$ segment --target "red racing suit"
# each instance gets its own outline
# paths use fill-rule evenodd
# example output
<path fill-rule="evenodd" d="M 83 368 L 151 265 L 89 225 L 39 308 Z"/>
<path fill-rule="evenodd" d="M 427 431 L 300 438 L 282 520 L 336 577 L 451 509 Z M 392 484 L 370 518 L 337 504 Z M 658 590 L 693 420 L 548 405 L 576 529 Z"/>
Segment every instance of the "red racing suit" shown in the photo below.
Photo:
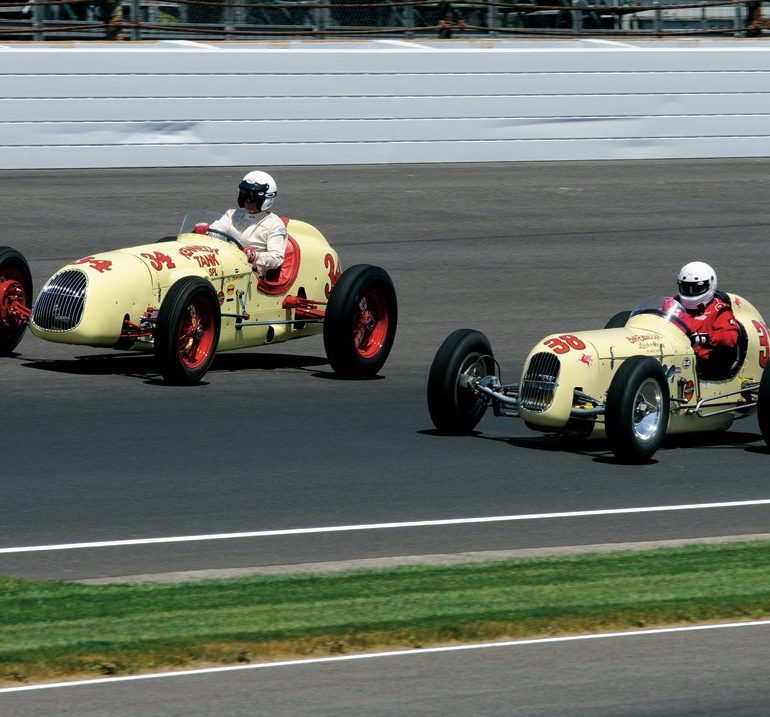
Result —
<path fill-rule="evenodd" d="M 724 354 L 734 349 L 738 343 L 740 336 L 738 325 L 730 304 L 716 295 L 709 304 L 701 310 L 682 310 L 676 316 L 689 329 L 694 351 L 699 361 L 708 361 L 714 352 Z"/>

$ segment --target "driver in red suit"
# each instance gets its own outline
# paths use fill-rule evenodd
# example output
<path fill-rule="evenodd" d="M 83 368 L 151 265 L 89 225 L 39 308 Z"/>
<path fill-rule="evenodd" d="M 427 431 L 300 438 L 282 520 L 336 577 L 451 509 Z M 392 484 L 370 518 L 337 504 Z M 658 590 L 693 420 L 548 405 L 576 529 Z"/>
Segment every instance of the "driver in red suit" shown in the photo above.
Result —
<path fill-rule="evenodd" d="M 729 298 L 725 294 L 716 292 L 717 278 L 713 268 L 704 262 L 690 262 L 681 269 L 677 277 L 679 292 L 676 298 L 685 310 L 676 316 L 688 327 L 694 351 L 699 362 L 707 362 L 718 355 L 723 356 L 732 355 L 740 338 L 738 323 L 733 313 Z"/>

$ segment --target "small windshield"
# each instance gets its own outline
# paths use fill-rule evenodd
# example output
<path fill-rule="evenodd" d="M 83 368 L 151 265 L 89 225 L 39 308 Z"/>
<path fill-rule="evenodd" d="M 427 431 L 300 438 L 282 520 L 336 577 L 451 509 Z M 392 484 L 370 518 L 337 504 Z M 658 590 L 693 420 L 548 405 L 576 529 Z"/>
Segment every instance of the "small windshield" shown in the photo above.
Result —
<path fill-rule="evenodd" d="M 210 225 L 222 217 L 223 211 L 207 210 L 192 210 L 185 215 L 180 228 L 178 234 L 192 233 L 196 224 L 204 223 Z"/>
<path fill-rule="evenodd" d="M 631 311 L 631 316 L 652 313 L 670 319 L 685 311 L 683 307 L 676 298 L 669 296 L 654 295 L 642 299 Z"/>
<path fill-rule="evenodd" d="M 680 317 L 687 312 L 682 305 L 675 297 L 669 296 L 654 295 L 642 299 L 631 311 L 631 316 L 643 314 L 653 314 L 669 320 L 686 333 L 688 332 L 687 326 Z"/>

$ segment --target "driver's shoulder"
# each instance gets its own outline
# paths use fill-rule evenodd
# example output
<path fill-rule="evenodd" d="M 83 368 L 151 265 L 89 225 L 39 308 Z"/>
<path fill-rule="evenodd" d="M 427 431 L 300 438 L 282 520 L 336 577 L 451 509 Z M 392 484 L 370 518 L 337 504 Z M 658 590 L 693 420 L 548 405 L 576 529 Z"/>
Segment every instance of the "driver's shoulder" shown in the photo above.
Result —
<path fill-rule="evenodd" d="M 721 290 L 717 290 L 714 295 L 713 304 L 714 311 L 722 311 L 732 309 L 732 301 L 730 296 L 725 292 Z"/>

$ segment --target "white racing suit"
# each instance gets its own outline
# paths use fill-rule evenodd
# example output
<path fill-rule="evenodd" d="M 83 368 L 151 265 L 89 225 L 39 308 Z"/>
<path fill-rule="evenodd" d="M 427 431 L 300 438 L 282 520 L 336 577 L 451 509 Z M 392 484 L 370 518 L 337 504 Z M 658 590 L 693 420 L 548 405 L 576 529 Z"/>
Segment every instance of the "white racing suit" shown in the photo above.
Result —
<path fill-rule="evenodd" d="M 284 260 L 287 241 L 287 230 L 282 220 L 274 213 L 265 211 L 254 214 L 248 214 L 244 208 L 228 210 L 222 217 L 211 224 L 209 228 L 230 234 L 248 249 L 249 261 L 254 269 L 258 271 L 260 275 L 264 275 L 268 270 L 280 267 Z"/>

